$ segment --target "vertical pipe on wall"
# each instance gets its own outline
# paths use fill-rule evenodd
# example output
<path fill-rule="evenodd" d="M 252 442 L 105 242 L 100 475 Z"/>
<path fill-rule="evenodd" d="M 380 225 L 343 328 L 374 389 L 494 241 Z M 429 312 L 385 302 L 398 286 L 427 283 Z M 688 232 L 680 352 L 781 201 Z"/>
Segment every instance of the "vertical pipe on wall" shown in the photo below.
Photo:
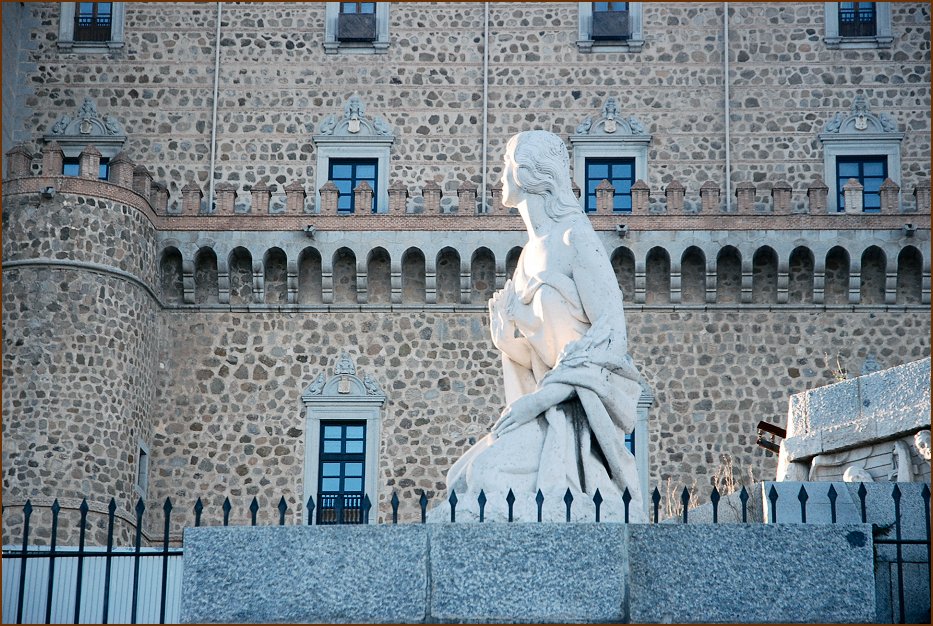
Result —
<path fill-rule="evenodd" d="M 218 103 L 219 81 L 220 43 L 222 8 L 222 2 L 218 2 L 217 7 L 215 45 L 214 74 L 214 79 L 212 105 L 212 116 L 209 173 L 209 189 L 207 199 L 209 212 L 213 210 L 215 181 L 214 180 L 214 173 L 216 153 L 216 132 Z"/>
<path fill-rule="evenodd" d="M 723 17 L 724 39 L 723 61 L 724 79 L 724 107 L 725 129 L 725 191 L 726 211 L 730 213 L 732 202 L 731 179 L 731 164 L 730 109 L 729 63 L 729 8 L 727 2 L 723 2 Z"/>
<path fill-rule="evenodd" d="M 483 110 L 482 133 L 482 161 L 481 184 L 481 204 L 484 212 L 488 213 L 490 208 L 487 199 L 487 169 L 488 157 L 487 153 L 488 143 L 488 126 L 487 122 L 488 110 L 488 70 L 489 48 L 489 3 L 484 1 L 483 77 Z"/>

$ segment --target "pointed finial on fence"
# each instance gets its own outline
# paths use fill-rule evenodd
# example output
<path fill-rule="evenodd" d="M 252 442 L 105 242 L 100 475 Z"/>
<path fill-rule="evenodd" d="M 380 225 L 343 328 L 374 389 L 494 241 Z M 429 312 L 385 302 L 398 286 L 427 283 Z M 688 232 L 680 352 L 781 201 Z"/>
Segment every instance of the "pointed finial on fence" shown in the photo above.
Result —
<path fill-rule="evenodd" d="M 659 507 L 661 496 L 658 487 L 655 487 L 652 496 L 654 519 L 654 523 L 658 523 L 659 513 Z"/>
<path fill-rule="evenodd" d="M 60 512 L 61 508 L 61 507 L 57 498 L 56 498 L 53 503 L 51 507 L 51 509 L 52 513 L 56 515 Z M 28 505 L 28 500 L 27 503 Z"/>
<path fill-rule="evenodd" d="M 537 510 L 537 522 L 542 522 L 542 512 L 544 499 L 544 495 L 539 487 L 535 499 Z"/>
<path fill-rule="evenodd" d="M 860 500 L 860 507 L 861 517 L 862 523 L 867 523 L 866 499 L 867 493 L 867 489 L 862 481 L 857 492 Z"/>
<path fill-rule="evenodd" d="M 747 503 L 750 497 L 747 490 L 743 484 L 739 497 L 741 502 L 742 508 L 742 522 L 747 524 Z"/>
<path fill-rule="evenodd" d="M 232 506 L 230 502 L 229 497 L 226 497 L 222 506 L 223 514 L 223 525 L 228 527 L 229 523 L 229 516 Z"/>
<path fill-rule="evenodd" d="M 199 496 L 194 506 L 195 520 L 194 527 L 200 527 L 201 516 L 203 509 L 203 504 L 202 500 Z"/>
<path fill-rule="evenodd" d="M 629 524 L 629 517 L 630 503 L 632 499 L 630 492 L 628 487 L 625 487 L 622 495 L 622 499 L 624 507 L 624 522 Z"/>
<path fill-rule="evenodd" d="M 594 494 L 593 498 L 595 509 L 595 522 L 600 522 L 600 510 L 603 499 L 598 488 L 597 488 Z"/>
<path fill-rule="evenodd" d="M 257 523 L 257 513 L 259 509 L 259 505 L 256 497 L 254 496 L 249 506 L 249 508 L 251 515 L 251 525 L 256 527 Z"/>
<path fill-rule="evenodd" d="M 571 519 L 571 509 L 573 500 L 573 496 L 569 487 L 568 487 L 564 495 L 563 500 L 565 504 L 566 510 L 566 522 L 570 523 Z"/>
<path fill-rule="evenodd" d="M 315 507 L 315 503 L 312 496 L 309 496 L 306 506 L 307 510 L 307 522 L 308 526 L 313 524 L 313 514 Z"/>
<path fill-rule="evenodd" d="M 681 495 L 682 509 L 682 514 L 683 522 L 685 525 L 688 521 L 688 507 L 690 499 L 690 495 L 687 487 L 684 487 Z"/>
<path fill-rule="evenodd" d="M 145 510 L 145 505 L 144 501 L 142 497 L 140 497 L 137 502 L 135 509 L 138 518 L 141 518 Z"/>
<path fill-rule="evenodd" d="M 392 498 L 391 498 L 390 502 L 392 510 L 392 523 L 397 525 L 398 521 L 398 515 L 399 499 L 396 491 L 393 490 Z"/>
<path fill-rule="evenodd" d="M 486 496 L 482 488 L 477 499 L 478 504 L 479 508 L 479 521 L 480 523 L 484 522 L 484 511 L 487 500 Z"/>
<path fill-rule="evenodd" d="M 511 488 L 510 488 L 506 497 L 506 501 L 508 506 L 508 522 L 513 522 L 513 506 L 515 501 L 515 497 L 513 492 Z"/>
<path fill-rule="evenodd" d="M 278 504 L 279 518 L 279 525 L 285 525 L 285 517 L 287 509 L 287 504 L 283 494 Z"/>
<path fill-rule="evenodd" d="M 777 509 L 776 504 L 779 496 L 775 486 L 772 484 L 768 494 L 768 497 L 771 503 L 771 523 L 777 523 Z"/>
<path fill-rule="evenodd" d="M 836 523 L 836 505 L 837 493 L 832 482 L 830 484 L 827 495 L 830 502 L 831 516 L 831 523 Z"/>
<path fill-rule="evenodd" d="M 369 517 L 372 506 L 372 504 L 368 496 L 369 495 L 364 494 L 362 505 L 363 520 L 362 520 L 364 524 L 369 524 Z"/>
<path fill-rule="evenodd" d="M 86 516 L 89 510 L 89 506 L 88 506 L 86 498 L 83 498 L 80 506 L 79 507 L 79 511 L 81 512 L 82 516 Z"/>
<path fill-rule="evenodd" d="M 801 523 L 806 523 L 806 504 L 809 498 L 809 497 L 804 486 L 802 484 L 798 494 L 798 499 L 801 505 Z"/>
<path fill-rule="evenodd" d="M 421 496 L 419 500 L 421 511 L 421 522 L 422 524 L 426 523 L 426 510 L 428 499 L 424 490 L 422 490 Z"/>
<path fill-rule="evenodd" d="M 718 507 L 720 499 L 720 495 L 718 490 L 716 486 L 714 485 L 710 496 L 710 500 L 712 504 L 713 523 L 718 523 Z"/>
<path fill-rule="evenodd" d="M 450 495 L 448 499 L 450 506 L 450 519 L 451 523 L 455 523 L 456 519 L 456 507 L 458 500 L 454 489 L 451 489 Z"/>

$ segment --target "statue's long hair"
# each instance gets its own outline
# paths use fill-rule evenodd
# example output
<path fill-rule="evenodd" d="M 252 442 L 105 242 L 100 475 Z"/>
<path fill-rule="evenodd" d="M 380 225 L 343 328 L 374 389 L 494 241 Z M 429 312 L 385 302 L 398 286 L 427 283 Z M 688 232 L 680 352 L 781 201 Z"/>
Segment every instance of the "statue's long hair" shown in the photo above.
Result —
<path fill-rule="evenodd" d="M 508 141 L 506 153 L 510 155 L 516 169 L 516 182 L 527 193 L 543 196 L 545 213 L 554 221 L 569 215 L 582 212 L 581 204 L 573 192 L 569 169 L 569 156 L 564 142 L 555 134 L 541 130 L 532 130 L 516 134 Z"/>

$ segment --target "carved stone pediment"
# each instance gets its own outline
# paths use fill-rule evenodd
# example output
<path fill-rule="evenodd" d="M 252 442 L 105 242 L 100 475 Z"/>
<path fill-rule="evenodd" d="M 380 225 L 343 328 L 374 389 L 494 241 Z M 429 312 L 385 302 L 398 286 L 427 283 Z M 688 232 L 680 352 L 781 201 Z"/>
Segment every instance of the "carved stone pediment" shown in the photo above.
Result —
<path fill-rule="evenodd" d="M 119 152 L 126 140 L 121 123 L 112 116 L 99 114 L 94 100 L 86 96 L 83 102 L 73 115 L 63 114 L 55 123 L 44 137 L 45 141 L 56 141 L 61 145 L 66 156 L 77 156 L 86 145 L 93 145 L 99 149 L 104 157 L 113 157 Z"/>
<path fill-rule="evenodd" d="M 358 372 L 355 362 L 348 353 L 343 352 L 335 363 L 331 377 L 327 378 L 324 373 L 319 373 L 315 380 L 302 392 L 302 401 L 306 404 L 318 402 L 329 403 L 376 404 L 381 405 L 385 402 L 386 397 L 380 386 L 373 376 L 367 373 Z"/>
<path fill-rule="evenodd" d="M 391 143 L 394 139 L 392 128 L 383 118 L 378 116 L 370 118 L 366 115 L 366 106 L 358 96 L 354 95 L 350 97 L 344 105 L 342 115 L 332 114 L 326 116 L 318 125 L 318 134 L 313 137 L 315 142 L 358 140 L 369 142 L 378 141 Z"/>
<path fill-rule="evenodd" d="M 897 124 L 891 115 L 886 113 L 877 114 L 872 112 L 864 95 L 859 94 L 854 100 L 849 113 L 837 112 L 825 125 L 819 137 L 823 141 L 858 141 L 866 139 L 892 139 L 899 140 L 903 138 L 903 133 L 898 131 Z"/>
<path fill-rule="evenodd" d="M 623 115 L 620 111 L 615 98 L 609 96 L 597 117 L 591 116 L 586 117 L 576 128 L 570 140 L 575 141 L 592 138 L 609 138 L 617 140 L 640 141 L 649 142 L 650 137 L 641 121 L 634 115 Z"/>

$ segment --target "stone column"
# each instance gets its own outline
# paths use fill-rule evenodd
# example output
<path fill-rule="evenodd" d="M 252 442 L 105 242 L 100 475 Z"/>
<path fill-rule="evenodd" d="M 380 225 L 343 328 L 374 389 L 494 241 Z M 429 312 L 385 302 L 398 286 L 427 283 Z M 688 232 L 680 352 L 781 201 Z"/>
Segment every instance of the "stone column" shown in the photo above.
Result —
<path fill-rule="evenodd" d="M 138 194 L 148 200 L 150 196 L 153 178 L 146 167 L 142 165 L 136 165 L 133 170 L 133 190 Z"/>
<path fill-rule="evenodd" d="M 502 204 L 502 186 L 501 181 L 495 184 L 490 190 L 491 203 L 492 207 L 491 213 L 497 215 L 506 213 L 505 207 Z"/>
<path fill-rule="evenodd" d="M 215 189 L 216 206 L 213 214 L 220 215 L 232 215 L 234 211 L 236 188 L 230 183 L 222 181 L 215 184 L 214 191 Z"/>
<path fill-rule="evenodd" d="M 790 214 L 791 210 L 792 194 L 792 188 L 790 184 L 784 181 L 780 181 L 773 186 L 771 190 L 772 204 L 772 213 L 782 215 Z"/>
<path fill-rule="evenodd" d="M 459 187 L 457 191 L 458 199 L 458 210 L 461 214 L 468 215 L 476 214 L 478 212 L 476 200 L 477 196 L 477 186 L 470 181 L 464 181 Z"/>
<path fill-rule="evenodd" d="M 857 179 L 850 178 L 843 188 L 845 211 L 846 214 L 862 214 L 863 210 L 863 185 L 859 183 Z"/>
<path fill-rule="evenodd" d="M 169 195 L 167 187 L 163 184 L 158 182 L 153 182 L 151 190 L 151 203 L 154 210 L 157 214 L 162 214 L 164 215 L 168 213 L 168 205 Z"/>
<path fill-rule="evenodd" d="M 899 208 L 899 196 L 900 188 L 892 179 L 888 178 L 882 183 L 879 189 L 880 193 L 880 213 L 897 213 Z"/>
<path fill-rule="evenodd" d="M 42 150 L 42 176 L 62 176 L 64 155 L 60 143 L 53 141 L 44 146 Z"/>
<path fill-rule="evenodd" d="M 300 214 L 304 213 L 306 192 L 302 182 L 298 181 L 294 181 L 284 187 L 286 198 L 285 214 Z"/>
<path fill-rule="evenodd" d="M 827 202 L 828 192 L 828 188 L 822 178 L 817 177 L 810 185 L 807 190 L 809 213 L 814 214 L 826 213 L 828 208 Z"/>
<path fill-rule="evenodd" d="M 432 180 L 428 180 L 425 184 L 422 190 L 422 195 L 424 199 L 424 212 L 427 214 L 436 214 L 440 213 L 440 203 L 442 195 L 442 191 L 439 184 Z"/>
<path fill-rule="evenodd" d="M 665 189 L 665 201 L 668 212 L 672 213 L 677 212 L 683 212 L 684 208 L 685 187 L 674 179 Z"/>
<path fill-rule="evenodd" d="M 109 161 L 109 181 L 124 188 L 132 188 L 133 178 L 133 173 L 135 165 L 128 157 L 125 152 L 121 151 Z"/>
<path fill-rule="evenodd" d="M 631 188 L 632 210 L 632 215 L 644 215 L 648 213 L 650 198 L 650 188 L 644 180 L 637 179 Z"/>
<path fill-rule="evenodd" d="M 369 183 L 364 180 L 359 183 L 357 187 L 353 190 L 354 196 L 355 212 L 358 214 L 371 214 L 373 207 L 373 190 Z"/>
<path fill-rule="evenodd" d="M 95 180 L 99 179 L 101 154 L 99 150 L 94 145 L 88 145 L 82 151 L 79 157 L 79 177 Z"/>
<path fill-rule="evenodd" d="M 200 211 L 200 207 L 203 196 L 202 189 L 193 181 L 188 183 L 181 189 L 182 197 L 182 215 L 197 215 Z"/>
<path fill-rule="evenodd" d="M 23 144 L 16 146 L 6 153 L 8 159 L 7 166 L 7 178 L 29 176 L 31 172 L 32 154 Z"/>
<path fill-rule="evenodd" d="M 915 200 L 915 211 L 922 213 L 930 213 L 930 201 L 931 197 L 930 190 L 930 180 L 922 180 L 915 185 L 913 193 Z"/>
<path fill-rule="evenodd" d="M 252 213 L 259 215 L 268 214 L 270 205 L 271 195 L 271 190 L 264 180 L 260 180 L 251 187 L 251 205 Z"/>
<path fill-rule="evenodd" d="M 397 180 L 391 184 L 388 190 L 389 200 L 389 214 L 405 214 L 407 211 L 407 201 L 409 194 L 407 187 L 401 181 Z"/>
<path fill-rule="evenodd" d="M 336 215 L 338 206 L 339 190 L 333 181 L 327 181 L 319 190 L 321 201 L 321 215 Z"/>
<path fill-rule="evenodd" d="M 615 188 L 607 179 L 603 179 L 595 189 L 596 199 L 596 214 L 600 215 L 607 214 L 612 214 L 613 208 Z"/>
<path fill-rule="evenodd" d="M 712 213 L 717 211 L 720 207 L 720 198 L 721 192 L 719 187 L 712 181 L 707 181 L 700 187 L 701 210 L 705 213 Z"/>
<path fill-rule="evenodd" d="M 735 188 L 736 206 L 736 211 L 740 214 L 750 214 L 754 213 L 755 205 L 756 188 L 754 184 L 746 181 L 737 184 Z"/>

